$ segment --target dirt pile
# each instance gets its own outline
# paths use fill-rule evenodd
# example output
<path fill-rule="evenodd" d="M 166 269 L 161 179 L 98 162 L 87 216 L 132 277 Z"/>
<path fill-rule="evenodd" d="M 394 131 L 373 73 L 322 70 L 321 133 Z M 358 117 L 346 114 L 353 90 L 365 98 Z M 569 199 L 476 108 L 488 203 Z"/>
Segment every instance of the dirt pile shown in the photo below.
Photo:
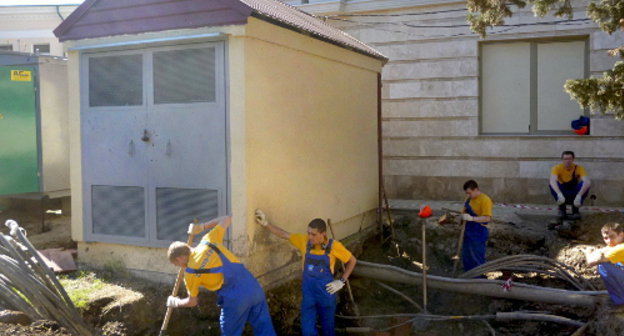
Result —
<path fill-rule="evenodd" d="M 0 336 L 31 336 L 35 335 L 46 336 L 73 336 L 68 331 L 61 327 L 55 322 L 51 321 L 36 321 L 31 324 L 27 326 L 18 325 L 14 324 L 8 324 L 0 323 Z"/>
<path fill-rule="evenodd" d="M 412 320 L 408 317 L 396 315 L 418 313 L 423 301 L 422 287 L 397 284 L 383 285 L 375 281 L 362 278 L 352 278 L 351 284 L 361 316 L 376 316 L 359 320 L 347 318 L 356 315 L 345 291 L 340 291 L 337 324 L 337 328 L 366 327 L 396 335 L 418 334 L 429 335 L 502 335 L 517 336 L 542 335 L 567 336 L 575 332 L 578 328 L 545 322 L 523 321 L 469 320 L 469 316 L 492 316 L 499 312 L 536 311 L 553 314 L 588 323 L 584 335 L 624 335 L 624 309 L 602 306 L 590 309 L 498 299 L 432 290 L 428 292 L 428 310 L 433 315 L 459 317 L 441 321 Z M 599 231 L 601 226 L 608 221 L 624 222 L 624 213 L 596 213 L 587 215 L 566 233 L 548 229 L 551 217 L 543 215 L 520 214 L 513 219 L 491 224 L 487 255 L 488 260 L 520 254 L 530 254 L 552 258 L 572 267 L 599 289 L 604 288 L 594 268 L 586 265 L 583 251 L 593 249 L 602 242 Z M 157 334 L 165 311 L 164 303 L 172 287 L 147 283 L 129 276 L 120 269 L 98 271 L 98 278 L 106 279 L 109 284 L 105 287 L 88 290 L 88 302 L 79 308 L 86 321 L 103 336 L 137 336 Z M 427 255 L 429 274 L 453 277 L 453 263 L 459 231 L 458 224 L 439 225 L 436 218 L 443 213 L 435 213 L 431 219 L 423 220 L 411 212 L 397 212 L 393 239 L 385 240 L 382 244 L 377 236 L 364 243 L 357 259 L 398 266 L 411 271 L 421 272 L 422 251 L 421 228 L 425 224 L 427 235 Z M 168 335 L 219 335 L 219 312 L 214 294 L 202 291 L 198 307 L 190 309 L 176 309 L 168 329 Z M 275 327 L 279 335 L 299 335 L 300 279 L 266 292 Z M 70 335 L 55 323 L 47 321 L 38 321 L 26 326 L 0 324 L 0 335 Z M 515 275 L 514 281 L 549 287 L 571 289 L 568 284 L 551 276 L 529 272 Z M 45 235 L 36 234 L 38 222 L 32 217 L 30 238 L 34 241 Z M 53 230 L 55 220 L 64 221 L 63 217 L 50 215 L 46 221 Z M 491 279 L 506 279 L 501 272 L 492 272 L 485 275 Z M 67 233 L 63 233 L 65 242 L 71 242 Z M 412 302 L 399 295 L 397 291 L 410 298 Z M 252 335 L 248 327 L 244 335 Z"/>
<path fill-rule="evenodd" d="M 594 249 L 596 244 L 601 243 L 600 227 L 610 220 L 624 222 L 624 215 L 620 213 L 596 213 L 585 215 L 584 219 L 577 222 L 574 228 L 573 237 L 547 228 L 552 217 L 524 215 L 514 222 L 491 223 L 487 254 L 488 260 L 520 254 L 529 254 L 548 257 L 572 267 L 600 290 L 605 289 L 594 268 L 586 265 L 583 249 Z M 421 272 L 420 264 L 422 260 L 421 225 L 427 225 L 427 257 L 430 274 L 452 277 L 453 262 L 451 258 L 455 253 L 459 229 L 458 225 L 438 225 L 437 218 L 422 220 L 412 212 L 398 213 L 395 225 L 395 237 L 381 246 L 373 241 L 367 243 L 363 253 L 358 259 L 398 266 L 412 271 Z M 437 291 L 430 289 L 428 293 L 428 307 L 430 313 L 445 316 L 456 316 L 493 315 L 499 312 L 538 311 L 566 317 L 582 322 L 589 322 L 584 335 L 624 335 L 624 314 L 621 310 L 606 306 L 593 309 L 507 300 Z M 493 329 L 496 335 L 571 335 L 577 328 L 550 323 L 531 321 L 475 321 L 455 318 L 448 321 L 414 321 L 411 332 L 432 335 L 451 335 L 457 333 L 469 335 L 491 335 Z M 362 279 L 352 279 L 352 285 L 363 315 L 389 315 L 420 312 L 412 304 L 373 281 Z M 527 273 L 514 273 L 514 281 L 553 288 L 572 289 L 569 284 L 546 274 Z M 399 322 L 396 317 L 365 319 L 362 325 L 381 331 Z M 394 288 L 418 303 L 422 303 L 422 287 L 392 284 Z M 485 274 L 490 279 L 506 280 L 501 271 Z"/>

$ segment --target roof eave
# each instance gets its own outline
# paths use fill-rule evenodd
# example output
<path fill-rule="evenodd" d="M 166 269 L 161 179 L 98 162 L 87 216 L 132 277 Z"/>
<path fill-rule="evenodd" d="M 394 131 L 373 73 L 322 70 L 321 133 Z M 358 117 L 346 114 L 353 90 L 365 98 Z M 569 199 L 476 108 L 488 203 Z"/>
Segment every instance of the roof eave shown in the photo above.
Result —
<path fill-rule="evenodd" d="M 297 26 L 288 23 L 283 21 L 278 20 L 273 17 L 261 12 L 254 10 L 251 15 L 251 16 L 256 18 L 267 22 L 296 32 L 322 41 L 328 43 L 338 46 L 345 49 L 362 54 L 366 56 L 372 57 L 381 61 L 385 64 L 389 59 L 389 58 L 381 54 L 372 53 L 367 51 L 335 40 L 309 31 Z"/>

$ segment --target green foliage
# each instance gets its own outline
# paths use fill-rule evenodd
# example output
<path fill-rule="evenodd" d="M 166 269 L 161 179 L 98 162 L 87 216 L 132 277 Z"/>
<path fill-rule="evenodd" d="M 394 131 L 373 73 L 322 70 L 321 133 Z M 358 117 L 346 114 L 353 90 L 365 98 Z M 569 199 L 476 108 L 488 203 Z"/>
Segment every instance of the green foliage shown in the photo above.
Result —
<path fill-rule="evenodd" d="M 564 88 L 571 96 L 575 100 L 584 108 L 589 108 L 593 111 L 612 111 L 617 119 L 624 119 L 624 62 L 620 61 L 615 64 L 614 69 L 605 72 L 601 78 L 592 78 L 577 80 L 570 80 L 566 81 Z"/>
<path fill-rule="evenodd" d="M 568 80 L 563 87 L 582 107 L 588 107 L 594 112 L 613 112 L 618 119 L 624 119 L 624 62 L 617 62 L 612 70 L 605 72 L 602 78 L 593 78 L 573 80 Z M 473 31 L 485 37 L 487 33 L 487 28 L 504 24 L 504 19 L 513 16 L 513 7 L 524 8 L 527 4 L 531 4 L 534 14 L 541 17 L 552 12 L 554 16 L 572 18 L 572 9 L 571 0 L 467 0 L 467 7 L 469 11 L 467 18 Z M 588 17 L 598 24 L 601 29 L 610 34 L 620 29 L 624 29 L 624 0 L 595 0 L 588 5 L 587 10 Z M 610 55 L 624 57 L 624 45 L 609 51 Z"/>
<path fill-rule="evenodd" d="M 594 2 L 590 3 L 587 10 L 588 16 L 599 25 L 602 30 L 607 32 L 610 34 L 614 32 L 619 28 L 624 28 L 624 1 L 620 0 L 603 0 L 598 3 Z"/>

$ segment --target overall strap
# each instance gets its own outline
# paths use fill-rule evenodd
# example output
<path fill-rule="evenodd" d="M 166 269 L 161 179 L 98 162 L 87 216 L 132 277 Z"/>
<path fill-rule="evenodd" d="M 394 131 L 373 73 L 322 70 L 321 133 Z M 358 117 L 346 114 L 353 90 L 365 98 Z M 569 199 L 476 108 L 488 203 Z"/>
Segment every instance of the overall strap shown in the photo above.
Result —
<path fill-rule="evenodd" d="M 325 255 L 329 255 L 331 251 L 333 242 L 333 239 L 329 239 L 328 244 L 326 246 L 325 251 Z"/>
<path fill-rule="evenodd" d="M 210 268 L 203 268 L 208 259 L 210 255 L 207 255 L 202 262 L 202 266 L 200 268 L 196 269 L 188 267 L 185 269 L 185 273 L 196 274 L 221 273 L 222 266 L 218 267 Z M 221 260 L 224 265 L 224 260 L 228 260 L 222 253 L 220 249 L 214 244 L 210 242 L 206 241 L 202 241 L 199 245 L 207 245 L 211 249 L 216 252 L 218 256 Z"/>
<path fill-rule="evenodd" d="M 477 215 L 474 211 L 470 205 L 470 199 L 468 199 L 465 203 L 464 205 L 467 213 L 471 215 L 472 216 L 477 216 Z"/>

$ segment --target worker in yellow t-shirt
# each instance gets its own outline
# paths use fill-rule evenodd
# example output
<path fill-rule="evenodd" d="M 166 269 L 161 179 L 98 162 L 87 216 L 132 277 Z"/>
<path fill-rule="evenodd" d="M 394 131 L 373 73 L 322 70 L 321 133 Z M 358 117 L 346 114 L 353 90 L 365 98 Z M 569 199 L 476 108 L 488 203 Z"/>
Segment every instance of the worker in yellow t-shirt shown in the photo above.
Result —
<path fill-rule="evenodd" d="M 486 262 L 486 244 L 488 239 L 489 233 L 487 226 L 492 216 L 493 203 L 489 196 L 481 192 L 476 181 L 470 180 L 464 183 L 463 188 L 468 198 L 464 205 L 464 212 L 461 218 L 466 221 L 462 249 L 462 261 L 465 272 Z"/>
<path fill-rule="evenodd" d="M 185 269 L 184 280 L 189 296 L 183 299 L 178 297 L 170 296 L 167 301 L 167 307 L 192 307 L 198 304 L 199 286 L 203 287 L 218 294 L 218 304 L 221 309 L 220 323 L 221 335 L 232 336 L 242 335 L 246 322 L 250 323 L 255 335 L 270 336 L 276 336 L 272 323 L 265 295 L 259 283 L 238 259 L 223 244 L 223 238 L 227 229 L 231 223 L 231 216 L 224 216 L 199 224 L 189 224 L 189 234 L 198 234 L 206 230 L 211 229 L 202 239 L 198 246 L 193 248 L 182 242 L 173 242 L 168 249 L 168 258 L 172 264 Z"/>
<path fill-rule="evenodd" d="M 566 219 L 566 205 L 572 205 L 572 219 L 580 219 L 580 214 L 579 209 L 588 193 L 591 183 L 583 167 L 574 163 L 575 155 L 573 151 L 564 151 L 561 156 L 562 162 L 551 169 L 551 173 L 549 185 L 551 193 L 555 199 L 559 206 L 559 212 L 558 214 L 561 219 Z"/>
<path fill-rule="evenodd" d="M 318 335 L 316 328 L 317 317 L 319 318 L 323 336 L 331 336 L 335 335 L 336 294 L 344 285 L 356 265 L 356 258 L 338 241 L 328 238 L 326 232 L 326 223 L 321 219 L 314 219 L 308 225 L 307 234 L 292 234 L 268 222 L 265 214 L 260 210 L 256 210 L 256 221 L 278 237 L 288 240 L 292 245 L 300 251 L 303 258 L 302 298 L 301 309 L 301 327 L 303 336 L 314 336 Z M 340 279 L 334 281 L 335 264 L 337 258 L 345 263 L 345 270 Z"/>
<path fill-rule="evenodd" d="M 614 305 L 624 305 L 624 225 L 615 222 L 611 222 L 604 225 L 601 229 L 601 233 L 604 241 L 607 246 L 592 253 L 585 251 L 587 262 L 589 266 L 596 266 Z"/>

